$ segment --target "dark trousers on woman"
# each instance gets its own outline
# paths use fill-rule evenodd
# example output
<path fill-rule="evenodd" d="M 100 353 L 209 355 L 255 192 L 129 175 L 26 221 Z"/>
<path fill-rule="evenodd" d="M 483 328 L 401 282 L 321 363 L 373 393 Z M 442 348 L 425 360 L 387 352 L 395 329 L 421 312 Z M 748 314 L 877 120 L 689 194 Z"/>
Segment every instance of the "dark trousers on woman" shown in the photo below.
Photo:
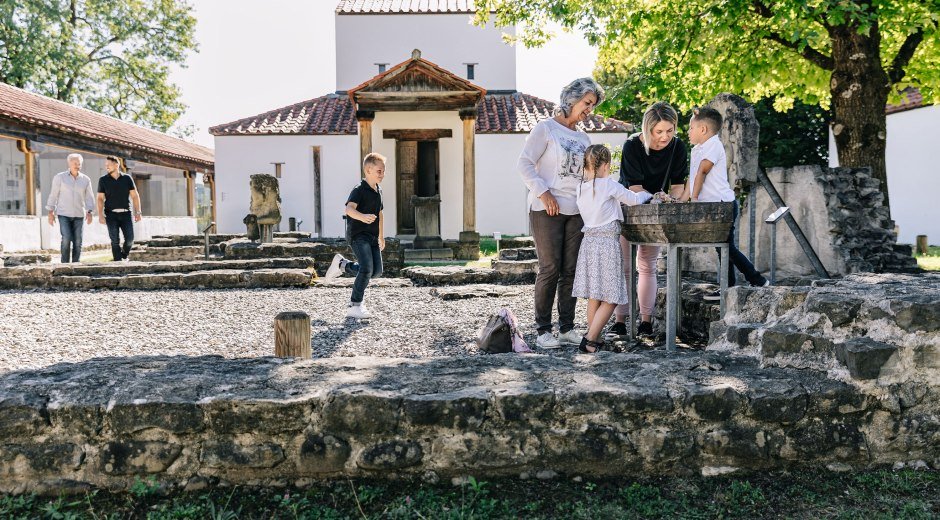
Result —
<path fill-rule="evenodd" d="M 535 285 L 535 316 L 538 334 L 552 331 L 552 305 L 557 294 L 557 305 L 560 332 L 565 333 L 573 329 L 577 299 L 572 296 L 573 284 L 582 237 L 583 220 L 580 215 L 564 215 L 548 216 L 547 211 L 530 211 L 529 216 L 538 259 L 539 270 Z"/>
<path fill-rule="evenodd" d="M 350 244 L 358 262 L 346 263 L 345 270 L 348 274 L 356 276 L 350 301 L 354 305 L 362 304 L 364 292 L 371 279 L 381 277 L 383 270 L 383 262 L 377 238 L 366 235 L 358 235 L 352 239 Z"/>
<path fill-rule="evenodd" d="M 108 212 L 106 215 L 106 222 L 111 243 L 112 256 L 114 261 L 118 261 L 127 258 L 133 244 L 134 236 L 133 220 L 130 211 L 126 212 Z M 121 246 L 119 233 L 123 233 L 124 239 L 123 249 Z"/>
<path fill-rule="evenodd" d="M 70 217 L 58 215 L 58 220 L 60 225 L 61 241 L 60 247 L 61 263 L 79 262 L 81 254 L 83 231 L 84 217 Z"/>
<path fill-rule="evenodd" d="M 735 268 L 743 274 L 748 282 L 753 286 L 763 286 L 766 280 L 754 267 L 747 257 L 740 252 L 735 245 L 735 227 L 739 213 L 739 206 L 737 201 L 734 201 L 733 220 L 728 239 L 729 249 L 728 278 L 728 287 L 736 285 Z M 716 251 L 720 253 L 720 249 L 716 248 Z"/>

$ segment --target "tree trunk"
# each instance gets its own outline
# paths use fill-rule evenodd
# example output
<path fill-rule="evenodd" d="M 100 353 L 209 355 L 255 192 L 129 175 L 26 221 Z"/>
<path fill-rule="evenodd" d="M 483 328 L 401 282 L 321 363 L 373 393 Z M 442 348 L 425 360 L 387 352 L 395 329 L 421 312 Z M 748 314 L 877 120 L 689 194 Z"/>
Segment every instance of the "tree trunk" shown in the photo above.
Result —
<path fill-rule="evenodd" d="M 830 85 L 833 114 L 833 132 L 838 151 L 839 165 L 849 167 L 870 167 L 874 178 L 881 180 L 881 190 L 884 194 L 884 203 L 888 207 L 888 192 L 885 157 L 886 147 L 886 122 L 885 109 L 890 87 L 889 78 L 881 62 L 880 49 L 880 35 L 878 25 L 874 24 L 868 34 L 859 34 L 855 26 L 839 26 L 831 29 L 834 68 Z"/>

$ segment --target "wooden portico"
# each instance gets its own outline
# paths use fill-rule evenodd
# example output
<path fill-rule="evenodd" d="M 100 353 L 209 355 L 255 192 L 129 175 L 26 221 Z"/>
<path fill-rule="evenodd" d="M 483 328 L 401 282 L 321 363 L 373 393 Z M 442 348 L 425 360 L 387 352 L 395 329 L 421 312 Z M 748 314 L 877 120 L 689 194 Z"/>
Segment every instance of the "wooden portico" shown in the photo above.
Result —
<path fill-rule="evenodd" d="M 478 106 L 487 91 L 423 58 L 417 48 L 410 58 L 348 91 L 348 95 L 356 110 L 360 140 L 360 160 L 373 151 L 373 122 L 377 111 L 403 112 L 412 111 L 456 111 L 462 122 L 463 163 L 462 206 L 463 221 L 459 239 L 460 243 L 458 257 L 479 257 L 479 235 L 476 231 L 475 196 L 475 131 Z M 420 231 L 421 223 L 415 223 L 416 206 L 441 195 L 435 183 L 439 181 L 439 167 L 437 141 L 454 137 L 451 129 L 402 128 L 384 130 L 382 139 L 396 139 L 396 188 L 398 195 L 398 232 Z"/>

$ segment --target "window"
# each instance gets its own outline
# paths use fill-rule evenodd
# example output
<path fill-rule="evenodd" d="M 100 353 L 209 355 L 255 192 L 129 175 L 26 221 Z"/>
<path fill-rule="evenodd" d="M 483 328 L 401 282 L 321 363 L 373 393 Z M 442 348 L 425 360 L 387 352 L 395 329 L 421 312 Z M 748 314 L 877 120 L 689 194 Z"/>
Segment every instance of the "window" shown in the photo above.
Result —
<path fill-rule="evenodd" d="M 468 63 L 466 64 L 467 68 L 467 79 L 470 80 L 474 80 L 475 78 L 475 67 L 476 63 Z"/>
<path fill-rule="evenodd" d="M 211 186 L 205 182 L 205 175 L 201 172 L 196 172 L 194 187 L 194 191 L 196 211 L 196 216 L 198 225 L 198 229 L 201 233 L 212 221 L 212 213 Z"/>
<path fill-rule="evenodd" d="M 375 63 L 378 67 L 378 73 L 380 74 L 386 72 L 387 67 L 388 63 Z"/>
<path fill-rule="evenodd" d="M 128 161 L 129 173 L 133 176 L 141 201 L 142 211 L 145 216 L 188 216 L 187 199 L 187 185 L 183 170 L 133 161 Z"/>
<path fill-rule="evenodd" d="M 51 189 L 52 179 L 56 174 L 68 170 L 67 156 L 72 153 L 82 154 L 83 160 L 81 171 L 90 178 L 93 193 L 97 192 L 98 181 L 106 172 L 104 156 L 90 153 L 82 150 L 78 150 L 41 143 L 33 143 L 32 147 L 37 153 L 37 178 L 39 182 L 40 199 L 36 202 L 39 214 L 45 213 L 45 209 Z"/>

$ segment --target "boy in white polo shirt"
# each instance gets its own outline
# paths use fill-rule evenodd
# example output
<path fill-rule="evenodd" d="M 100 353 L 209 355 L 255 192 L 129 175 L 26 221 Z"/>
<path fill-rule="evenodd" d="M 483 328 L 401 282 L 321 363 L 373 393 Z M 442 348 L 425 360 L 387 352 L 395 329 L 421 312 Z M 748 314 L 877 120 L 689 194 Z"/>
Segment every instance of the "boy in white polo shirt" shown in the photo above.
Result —
<path fill-rule="evenodd" d="M 694 146 L 691 152 L 690 175 L 686 188 L 680 199 L 681 201 L 704 202 L 734 202 L 733 221 L 728 238 L 729 249 L 728 282 L 729 287 L 735 285 L 734 268 L 738 269 L 752 286 L 761 287 L 770 285 L 768 281 L 756 270 L 751 262 L 734 245 L 734 222 L 737 218 L 739 210 L 735 195 L 728 181 L 726 153 L 718 134 L 722 124 L 722 117 L 718 111 L 710 107 L 694 108 L 689 129 L 689 140 Z M 717 291 L 705 295 L 705 300 L 716 300 L 721 297 Z"/>

